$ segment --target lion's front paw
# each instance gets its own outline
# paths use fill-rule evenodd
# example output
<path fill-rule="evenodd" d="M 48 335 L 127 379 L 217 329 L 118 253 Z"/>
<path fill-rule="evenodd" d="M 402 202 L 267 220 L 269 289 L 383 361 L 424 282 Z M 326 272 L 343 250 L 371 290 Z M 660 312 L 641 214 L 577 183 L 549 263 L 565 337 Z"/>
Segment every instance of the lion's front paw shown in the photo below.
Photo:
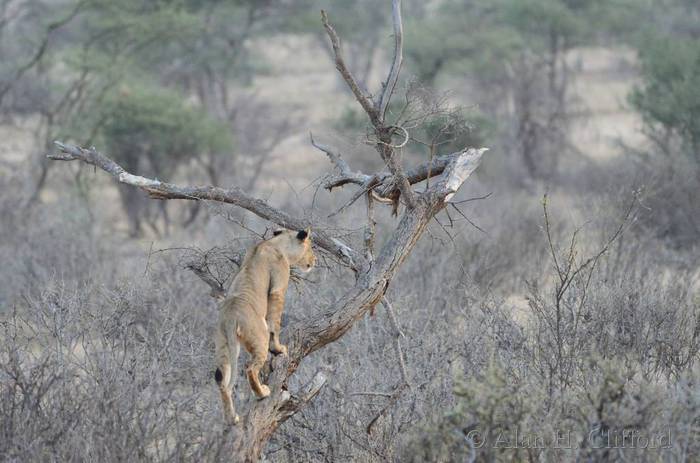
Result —
<path fill-rule="evenodd" d="M 258 397 L 261 399 L 268 397 L 270 394 L 270 390 L 268 386 L 263 384 L 264 385 L 260 385 L 260 393 Z"/>

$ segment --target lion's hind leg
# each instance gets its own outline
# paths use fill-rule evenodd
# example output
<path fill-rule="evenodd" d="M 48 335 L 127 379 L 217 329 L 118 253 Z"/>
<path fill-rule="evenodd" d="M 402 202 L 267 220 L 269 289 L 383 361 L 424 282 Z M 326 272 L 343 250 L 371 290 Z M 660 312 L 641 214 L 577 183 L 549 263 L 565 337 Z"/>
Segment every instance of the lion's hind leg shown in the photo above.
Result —
<path fill-rule="evenodd" d="M 222 321 L 217 328 L 215 335 L 215 344 L 217 368 L 215 372 L 215 380 L 219 388 L 226 420 L 231 424 L 235 425 L 239 421 L 239 417 L 235 412 L 234 400 L 232 394 L 232 389 L 231 384 L 232 374 L 237 374 L 237 360 L 239 353 L 239 346 L 234 333 L 230 337 L 227 332 L 227 328 L 236 328 L 232 327 L 226 327 L 224 322 Z M 234 339 L 235 345 L 230 345 L 229 340 Z M 232 369 L 232 362 L 234 365 Z"/>
<path fill-rule="evenodd" d="M 265 320 L 257 316 L 252 316 L 247 319 L 248 325 L 241 331 L 246 334 L 240 337 L 241 341 L 251 357 L 246 367 L 246 375 L 253 391 L 259 398 L 264 398 L 270 396 L 270 390 L 268 386 L 260 382 L 259 374 L 267 359 L 269 346 L 268 328 Z"/>
<path fill-rule="evenodd" d="M 246 374 L 251 387 L 255 393 L 260 398 L 267 398 L 270 394 L 270 390 L 268 386 L 260 382 L 259 373 L 263 366 L 267 358 L 268 348 L 257 350 L 255 350 L 250 361 L 247 366 L 246 370 Z"/>

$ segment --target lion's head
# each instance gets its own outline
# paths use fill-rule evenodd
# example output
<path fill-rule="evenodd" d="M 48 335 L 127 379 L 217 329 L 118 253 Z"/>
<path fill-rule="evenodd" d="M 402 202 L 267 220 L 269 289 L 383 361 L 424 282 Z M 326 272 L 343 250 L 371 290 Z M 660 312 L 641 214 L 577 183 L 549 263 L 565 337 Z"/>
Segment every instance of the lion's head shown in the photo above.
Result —
<path fill-rule="evenodd" d="M 278 243 L 279 247 L 284 253 L 289 261 L 290 265 L 300 269 L 305 272 L 309 271 L 315 266 L 316 258 L 311 245 L 311 231 L 309 228 L 297 231 L 287 230 L 278 230 L 274 232 L 273 240 Z"/>

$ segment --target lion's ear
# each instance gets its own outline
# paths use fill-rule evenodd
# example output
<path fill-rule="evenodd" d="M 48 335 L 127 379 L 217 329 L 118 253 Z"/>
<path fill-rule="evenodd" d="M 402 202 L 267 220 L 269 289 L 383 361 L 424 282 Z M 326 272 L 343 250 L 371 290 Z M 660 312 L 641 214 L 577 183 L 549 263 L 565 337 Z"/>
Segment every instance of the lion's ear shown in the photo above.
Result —
<path fill-rule="evenodd" d="M 310 234 L 310 228 L 305 229 L 307 230 L 299 230 L 297 234 L 297 238 L 302 241 L 303 241 L 309 238 Z"/>
<path fill-rule="evenodd" d="M 280 229 L 276 230 L 273 231 L 273 236 L 277 236 L 283 233 L 284 230 Z"/>

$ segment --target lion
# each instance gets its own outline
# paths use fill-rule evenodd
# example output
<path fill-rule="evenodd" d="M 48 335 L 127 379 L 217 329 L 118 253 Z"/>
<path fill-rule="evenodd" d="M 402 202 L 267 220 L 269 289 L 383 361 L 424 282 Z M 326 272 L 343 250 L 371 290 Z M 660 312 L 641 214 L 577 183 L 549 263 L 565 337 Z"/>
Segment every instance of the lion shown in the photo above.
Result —
<path fill-rule="evenodd" d="M 232 394 L 231 375 L 237 373 L 237 364 L 241 343 L 252 357 L 246 366 L 246 375 L 251 388 L 260 400 L 270 395 L 270 388 L 260 382 L 259 373 L 267 358 L 268 350 L 276 355 L 287 353 L 287 347 L 280 343 L 280 325 L 290 274 L 290 267 L 293 266 L 307 272 L 314 267 L 316 259 L 311 246 L 311 230 L 307 229 L 298 231 L 282 230 L 275 231 L 273 237 L 259 243 L 248 251 L 238 273 L 232 282 L 229 295 L 219 306 L 219 321 L 215 334 L 216 363 L 215 379 L 220 391 L 226 420 L 235 425 L 240 420 L 235 412 Z"/>

